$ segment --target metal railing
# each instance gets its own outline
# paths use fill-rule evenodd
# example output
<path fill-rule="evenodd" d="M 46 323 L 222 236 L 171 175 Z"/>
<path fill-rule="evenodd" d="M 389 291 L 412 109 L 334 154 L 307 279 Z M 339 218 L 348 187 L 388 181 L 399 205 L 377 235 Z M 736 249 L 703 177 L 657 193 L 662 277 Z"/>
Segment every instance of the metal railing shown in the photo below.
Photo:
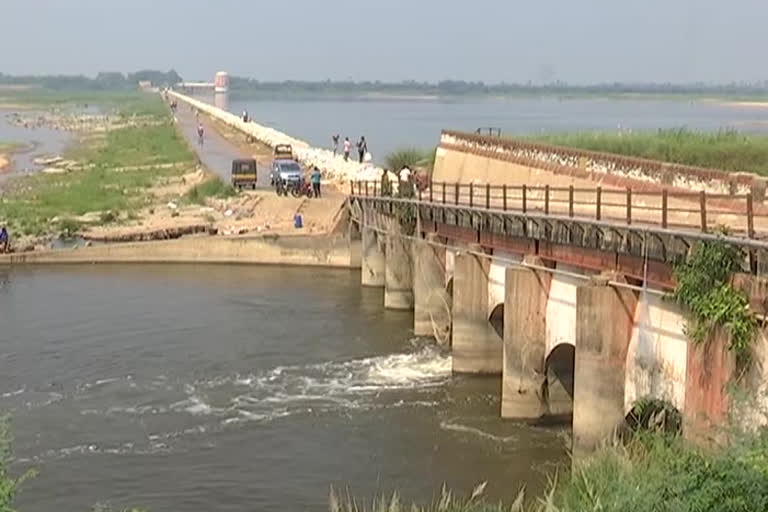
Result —
<path fill-rule="evenodd" d="M 756 209 L 751 193 L 737 195 L 671 191 L 640 191 L 630 188 L 622 189 L 598 187 L 592 188 L 515 185 L 467 184 L 440 182 L 428 182 L 419 187 L 414 187 L 414 199 L 428 203 L 526 213 L 531 213 L 610 222 L 628 225 L 648 226 L 705 233 L 713 233 L 724 227 L 732 234 L 754 239 L 761 233 L 768 235 L 768 210 L 761 205 Z M 359 196 L 382 197 L 380 181 L 352 181 L 350 185 L 350 194 Z"/>

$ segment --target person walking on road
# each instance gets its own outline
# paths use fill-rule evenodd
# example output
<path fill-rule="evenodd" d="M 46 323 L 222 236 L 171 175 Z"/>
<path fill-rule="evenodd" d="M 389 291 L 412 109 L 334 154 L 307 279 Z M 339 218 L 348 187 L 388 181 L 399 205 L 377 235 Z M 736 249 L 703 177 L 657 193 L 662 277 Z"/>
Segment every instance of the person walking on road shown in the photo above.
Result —
<path fill-rule="evenodd" d="M 357 145 L 359 156 L 359 163 L 363 163 L 365 155 L 368 151 L 367 141 L 366 141 L 364 136 L 362 136 L 357 144 Z"/>
<path fill-rule="evenodd" d="M 350 142 L 348 137 L 345 137 L 344 146 L 344 160 L 348 162 L 351 148 L 351 142 Z"/>
<path fill-rule="evenodd" d="M 332 136 L 332 144 L 333 154 L 334 158 L 337 155 L 340 137 L 338 134 Z"/>
<path fill-rule="evenodd" d="M 321 198 L 321 173 L 318 167 L 316 165 L 311 174 L 311 180 L 313 191 L 314 196 L 317 198 Z"/>
<path fill-rule="evenodd" d="M 204 136 L 204 129 L 202 123 L 198 123 L 197 131 L 198 137 L 198 144 L 199 146 L 203 146 Z"/>

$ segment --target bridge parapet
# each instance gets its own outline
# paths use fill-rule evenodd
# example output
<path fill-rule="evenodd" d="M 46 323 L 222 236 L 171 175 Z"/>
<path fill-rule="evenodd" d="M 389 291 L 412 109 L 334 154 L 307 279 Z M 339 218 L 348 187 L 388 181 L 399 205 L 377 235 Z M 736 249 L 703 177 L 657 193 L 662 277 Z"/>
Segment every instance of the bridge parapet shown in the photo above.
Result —
<path fill-rule="evenodd" d="M 768 267 L 768 242 L 745 236 L 725 236 L 713 234 L 693 227 L 675 229 L 658 224 L 632 222 L 631 218 L 624 222 L 528 209 L 508 209 L 482 206 L 471 206 L 462 201 L 457 204 L 438 200 L 431 194 L 433 201 L 370 195 L 364 195 L 364 186 L 356 186 L 350 201 L 363 210 L 392 214 L 403 205 L 412 205 L 418 213 L 423 230 L 466 243 L 478 243 L 486 247 L 518 254 L 537 254 L 543 258 L 598 271 L 614 269 L 634 278 L 642 279 L 644 274 L 644 258 L 648 260 L 648 281 L 667 288 L 673 287 L 672 266 L 687 254 L 696 241 L 721 239 L 740 247 L 745 251 L 744 271 L 755 273 Z"/>
<path fill-rule="evenodd" d="M 730 195 L 752 193 L 755 198 L 761 201 L 765 197 L 767 179 L 748 173 L 733 173 L 719 170 L 618 155 L 543 144 L 517 139 L 496 137 L 453 131 L 442 131 L 440 149 L 444 152 L 455 151 L 518 164 L 528 167 L 547 170 L 557 174 L 587 179 L 609 185 L 657 191 L 667 187 L 685 191 L 704 191 L 709 193 Z M 439 176 L 442 170 L 436 170 Z"/>

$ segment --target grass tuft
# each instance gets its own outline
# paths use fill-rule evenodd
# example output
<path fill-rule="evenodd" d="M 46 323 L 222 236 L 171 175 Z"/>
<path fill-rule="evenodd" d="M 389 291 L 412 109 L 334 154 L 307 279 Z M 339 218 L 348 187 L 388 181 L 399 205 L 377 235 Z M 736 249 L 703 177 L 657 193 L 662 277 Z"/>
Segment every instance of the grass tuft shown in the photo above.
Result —
<path fill-rule="evenodd" d="M 385 159 L 386 167 L 396 172 L 406 166 L 411 169 L 420 168 L 432 168 L 434 161 L 435 151 L 415 148 L 400 148 L 388 154 Z"/>
<path fill-rule="evenodd" d="M 231 184 L 225 183 L 219 176 L 214 176 L 195 186 L 186 193 L 185 200 L 191 203 L 200 204 L 205 204 L 205 200 L 212 197 L 219 198 L 225 198 L 234 196 L 238 193 Z"/>
<path fill-rule="evenodd" d="M 593 132 L 543 134 L 529 137 L 532 141 L 586 150 L 603 152 L 734 172 L 745 172 L 768 176 L 768 137 L 744 134 L 734 130 L 723 130 L 712 133 L 695 131 L 684 128 L 658 130 L 654 132 Z"/>

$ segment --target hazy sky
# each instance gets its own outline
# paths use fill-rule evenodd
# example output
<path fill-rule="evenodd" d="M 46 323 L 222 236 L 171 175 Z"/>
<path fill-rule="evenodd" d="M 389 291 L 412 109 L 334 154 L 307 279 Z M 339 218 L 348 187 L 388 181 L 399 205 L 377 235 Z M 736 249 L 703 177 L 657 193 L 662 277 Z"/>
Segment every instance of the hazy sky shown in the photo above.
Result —
<path fill-rule="evenodd" d="M 16 74 L 81 73 L 92 75 L 101 70 L 131 71 L 143 68 L 175 69 L 186 79 L 210 78 L 219 69 L 264 80 L 281 79 L 429 80 L 453 79 L 520 82 L 558 79 L 575 83 L 614 81 L 706 81 L 721 82 L 768 79 L 768 29 L 768 0 L 354 0 L 0 0 L 0 72 Z"/>

